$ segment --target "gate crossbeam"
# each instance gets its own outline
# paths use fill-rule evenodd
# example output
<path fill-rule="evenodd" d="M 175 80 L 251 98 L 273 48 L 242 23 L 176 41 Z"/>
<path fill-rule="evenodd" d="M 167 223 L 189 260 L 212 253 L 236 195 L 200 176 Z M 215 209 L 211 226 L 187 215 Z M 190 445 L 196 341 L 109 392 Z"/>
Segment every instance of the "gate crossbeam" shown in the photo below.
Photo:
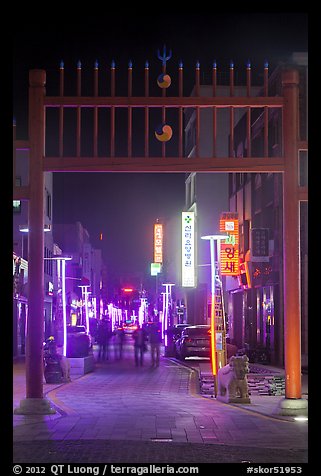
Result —
<path fill-rule="evenodd" d="M 202 108 L 215 107 L 228 108 L 226 107 L 241 108 L 245 107 L 258 108 L 266 107 L 277 108 L 281 108 L 285 105 L 282 97 L 275 96 L 271 97 L 262 97 L 258 96 L 252 97 L 203 97 L 192 96 L 184 97 L 140 97 L 110 96 L 106 97 L 76 96 L 51 96 L 44 99 L 44 105 L 47 107 L 107 107 L 111 106 L 128 108 L 129 107 L 183 107 L 198 107 Z"/>
<path fill-rule="evenodd" d="M 174 172 L 178 173 L 197 172 L 220 172 L 224 173 L 233 172 L 284 172 L 284 160 L 282 157 L 256 158 L 209 158 L 147 157 L 119 157 L 115 158 L 105 157 L 46 157 L 43 162 L 43 171 L 60 172 L 155 172 Z"/>

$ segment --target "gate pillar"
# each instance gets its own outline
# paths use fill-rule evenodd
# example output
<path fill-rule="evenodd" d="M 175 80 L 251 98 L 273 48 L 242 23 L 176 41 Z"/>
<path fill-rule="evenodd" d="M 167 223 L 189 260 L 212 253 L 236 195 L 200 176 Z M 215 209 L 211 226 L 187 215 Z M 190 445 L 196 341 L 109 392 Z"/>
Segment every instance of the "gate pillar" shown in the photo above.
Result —
<path fill-rule="evenodd" d="M 300 237 L 299 214 L 299 183 L 298 152 L 299 130 L 299 76 L 297 70 L 288 70 L 283 72 L 282 79 L 284 102 L 283 122 L 284 156 L 285 164 L 283 178 L 283 254 L 284 288 L 284 349 L 285 371 L 285 397 L 280 404 L 280 414 L 295 415 L 299 414 L 308 406 L 306 400 L 301 398 L 301 318 L 300 295 Z"/>
<path fill-rule="evenodd" d="M 43 398 L 43 352 L 44 330 L 44 179 L 43 164 L 45 141 L 45 112 L 44 105 L 46 74 L 43 70 L 31 70 L 29 76 L 29 137 L 30 149 L 29 182 L 30 193 L 29 197 L 28 220 L 29 233 L 28 240 L 28 280 L 29 286 L 27 332 L 26 341 L 26 398 L 21 401 L 19 407 L 14 410 L 15 414 L 46 414 L 55 413 L 47 399 Z"/>

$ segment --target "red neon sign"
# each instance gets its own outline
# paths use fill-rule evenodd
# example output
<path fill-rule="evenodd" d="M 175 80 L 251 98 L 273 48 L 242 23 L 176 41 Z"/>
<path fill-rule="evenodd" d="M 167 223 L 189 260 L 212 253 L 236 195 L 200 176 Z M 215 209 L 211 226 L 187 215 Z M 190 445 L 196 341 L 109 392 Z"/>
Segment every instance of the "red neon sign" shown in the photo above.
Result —
<path fill-rule="evenodd" d="M 236 276 L 240 274 L 239 265 L 239 231 L 238 214 L 231 212 L 226 212 L 221 215 L 220 224 L 220 232 L 228 235 L 228 239 L 222 240 L 220 248 L 220 271 L 221 275 Z"/>

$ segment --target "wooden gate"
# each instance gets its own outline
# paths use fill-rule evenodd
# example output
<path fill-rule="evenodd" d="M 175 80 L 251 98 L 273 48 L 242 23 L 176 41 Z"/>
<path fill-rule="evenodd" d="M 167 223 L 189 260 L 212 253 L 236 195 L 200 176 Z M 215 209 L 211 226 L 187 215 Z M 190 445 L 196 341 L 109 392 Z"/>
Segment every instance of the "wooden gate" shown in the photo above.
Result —
<path fill-rule="evenodd" d="M 20 148 L 28 148 L 30 152 L 29 185 L 25 187 L 14 187 L 14 200 L 29 200 L 29 314 L 27 334 L 26 371 L 26 398 L 21 403 L 20 413 L 51 411 L 43 404 L 43 371 L 42 362 L 44 295 L 44 270 L 43 263 L 44 237 L 43 233 L 44 219 L 44 172 L 64 172 L 68 171 L 99 172 L 275 172 L 283 173 L 284 299 L 284 336 L 286 400 L 296 402 L 298 409 L 301 404 L 301 329 L 300 296 L 299 225 L 299 202 L 307 199 L 307 189 L 299 186 L 298 165 L 299 150 L 307 150 L 307 143 L 299 141 L 299 78 L 297 70 L 290 69 L 282 71 L 282 96 L 269 96 L 268 85 L 268 65 L 264 66 L 262 93 L 258 96 L 251 96 L 251 66 L 246 67 L 246 94 L 240 97 L 235 95 L 234 78 L 234 65 L 230 65 L 229 89 L 230 95 L 226 97 L 217 96 L 217 68 L 214 62 L 212 72 L 212 96 L 200 96 L 200 65 L 196 63 L 194 96 L 183 95 L 183 64 L 179 63 L 176 86 L 178 93 L 174 96 L 168 96 L 167 85 L 172 79 L 166 71 L 167 56 L 164 50 L 158 79 L 159 95 L 149 95 L 149 64 L 144 64 L 144 92 L 139 96 L 133 95 L 132 63 L 128 63 L 126 95 L 117 96 L 116 65 L 112 62 L 109 79 L 110 90 L 107 96 L 99 95 L 99 67 L 96 63 L 93 72 L 93 93 L 84 97 L 81 91 L 81 65 L 78 64 L 76 76 L 76 94 L 72 96 L 64 95 L 64 64 L 60 65 L 60 78 L 59 95 L 46 96 L 46 72 L 42 70 L 31 70 L 29 74 L 29 138 L 28 142 L 14 141 L 14 152 Z M 268 156 L 268 116 L 270 108 L 282 109 L 282 154 L 278 157 Z M 248 147 L 247 157 L 233 157 L 234 131 L 234 113 L 237 108 L 245 108 L 247 117 L 246 136 Z M 229 108 L 230 118 L 229 153 L 227 157 L 217 157 L 217 114 L 220 108 Z M 256 108 L 262 108 L 264 117 L 264 134 L 263 153 L 261 157 L 251 156 L 251 115 Z M 212 139 L 213 149 L 210 157 L 200 157 L 201 109 L 209 109 L 212 114 Z M 195 144 L 193 157 L 184 156 L 183 113 L 190 108 L 195 116 Z M 47 156 L 45 144 L 47 113 L 51 108 L 55 108 L 57 120 L 57 156 Z M 85 156 L 81 153 L 82 136 L 82 115 L 85 109 L 92 111 L 92 154 Z M 136 110 L 143 111 L 143 153 L 137 157 L 133 152 L 133 118 Z M 127 154 L 117 155 L 115 139 L 118 133 L 116 115 L 119 110 L 126 111 L 127 131 L 122 131 L 127 137 Z M 76 137 L 74 154 L 65 154 L 65 117 L 69 108 L 74 112 Z M 99 152 L 101 123 L 99 122 L 102 110 L 107 111 L 109 144 L 107 150 L 102 156 Z M 172 130 L 166 118 L 175 111 L 177 120 L 174 134 L 178 152 L 169 156 L 167 139 Z M 160 111 L 161 127 L 156 132 L 158 139 L 150 129 L 150 116 L 156 108 Z M 151 140 L 160 140 L 160 154 L 152 156 L 150 149 Z"/>

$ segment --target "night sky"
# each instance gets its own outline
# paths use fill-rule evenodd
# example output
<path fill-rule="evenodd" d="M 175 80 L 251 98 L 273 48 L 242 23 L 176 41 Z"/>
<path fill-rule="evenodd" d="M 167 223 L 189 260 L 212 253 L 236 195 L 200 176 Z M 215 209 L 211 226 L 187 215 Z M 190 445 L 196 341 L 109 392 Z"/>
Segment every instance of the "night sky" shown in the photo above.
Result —
<path fill-rule="evenodd" d="M 109 68 L 112 59 L 125 73 L 129 59 L 143 71 L 145 60 L 160 67 L 157 52 L 165 44 L 173 53 L 168 65 L 176 71 L 179 60 L 183 61 L 185 70 L 193 71 L 197 60 L 210 71 L 214 58 L 222 69 L 228 70 L 229 60 L 243 68 L 249 58 L 254 68 L 263 68 L 264 61 L 269 60 L 271 70 L 279 61 L 286 60 L 293 51 L 308 51 L 308 13 L 280 12 L 261 13 L 247 12 L 230 14 L 211 12 L 209 8 L 202 6 L 203 14 L 165 14 L 153 9 L 154 13 L 139 15 L 136 8 L 128 8 L 117 11 L 78 14 L 74 17 L 67 13 L 49 12 L 43 15 L 43 24 L 39 24 L 39 16 L 17 14 L 13 43 L 13 114 L 17 124 L 17 139 L 27 139 L 28 83 L 28 70 L 33 69 L 46 69 L 48 78 L 53 78 L 57 84 L 60 60 L 64 61 L 65 69 L 76 69 L 77 60 L 81 60 L 84 71 L 87 67 L 92 72 L 94 61 L 98 60 L 102 68 Z M 55 223 L 69 223 L 80 221 L 89 233 L 94 247 L 103 246 L 104 257 L 109 271 L 114 274 L 148 271 L 148 265 L 152 260 L 152 226 L 156 218 L 167 220 L 184 208 L 185 197 L 184 186 L 184 174 L 108 174 L 62 173 L 54 175 L 54 191 L 53 214 Z M 191 89 L 193 85 L 193 77 L 184 79 L 184 86 Z M 131 247 L 128 242 L 128 226 L 132 230 Z M 48 79 L 47 90 L 49 95 L 53 86 Z M 99 232 L 103 232 L 103 242 L 99 241 Z M 171 11 L 170 5 L 165 9 Z"/>

